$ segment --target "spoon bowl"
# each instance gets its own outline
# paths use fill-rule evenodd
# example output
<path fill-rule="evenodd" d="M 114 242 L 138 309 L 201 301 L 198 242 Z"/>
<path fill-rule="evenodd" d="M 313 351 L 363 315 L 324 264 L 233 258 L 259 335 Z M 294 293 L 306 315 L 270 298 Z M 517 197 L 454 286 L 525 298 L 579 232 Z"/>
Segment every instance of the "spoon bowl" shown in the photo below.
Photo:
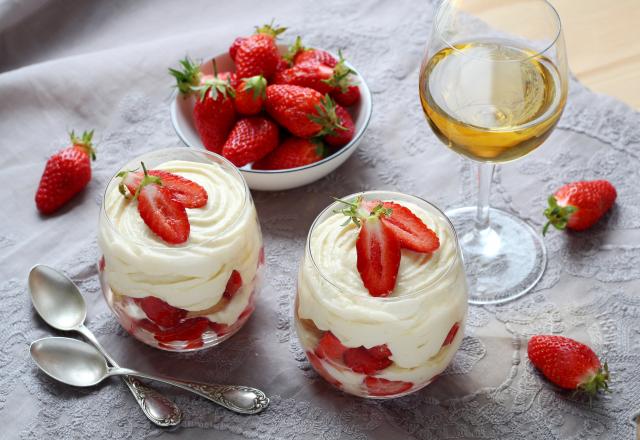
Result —
<path fill-rule="evenodd" d="M 99 351 L 92 346 L 76 339 L 57 337 L 50 337 L 34 341 L 30 347 L 30 354 L 40 369 L 54 379 L 69 385 L 80 387 L 88 387 L 98 384 L 108 376 L 109 368 L 105 359 Z"/>
<path fill-rule="evenodd" d="M 87 309 L 84 299 L 76 285 L 63 274 L 55 269 L 44 265 L 36 265 L 30 271 L 28 281 L 30 293 L 33 305 L 40 316 L 46 323 L 55 328 L 64 331 L 75 330 L 82 326 L 86 317 Z"/>

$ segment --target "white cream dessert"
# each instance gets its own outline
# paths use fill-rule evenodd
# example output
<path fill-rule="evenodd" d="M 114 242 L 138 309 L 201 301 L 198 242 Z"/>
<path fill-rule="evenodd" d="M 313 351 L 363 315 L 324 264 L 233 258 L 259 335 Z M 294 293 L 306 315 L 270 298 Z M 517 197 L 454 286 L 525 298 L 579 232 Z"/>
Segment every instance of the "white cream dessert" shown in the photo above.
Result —
<path fill-rule="evenodd" d="M 389 192 L 390 198 L 365 195 L 367 200 L 392 201 L 407 208 L 438 236 L 440 245 L 432 253 L 420 253 L 406 249 L 401 249 L 401 257 L 395 287 L 388 297 L 372 297 L 363 282 L 357 268 L 356 243 L 359 227 L 352 223 L 345 226 L 345 216 L 340 213 L 327 212 L 316 221 L 308 239 L 308 248 L 299 273 L 296 318 L 298 334 L 306 352 L 315 351 L 323 332 L 331 332 L 342 346 L 350 348 L 386 346 L 390 353 L 384 367 L 369 375 L 354 371 L 337 359 L 321 359 L 324 368 L 346 391 L 361 395 L 366 393 L 362 377 L 369 376 L 390 381 L 400 381 L 413 384 L 411 389 L 417 389 L 427 384 L 449 364 L 462 340 L 467 307 L 467 282 L 454 233 L 446 217 L 430 205 L 407 200 L 407 196 L 395 198 Z"/>
<path fill-rule="evenodd" d="M 98 241 L 104 257 L 103 276 L 116 300 L 120 297 L 139 299 L 154 297 L 176 309 L 181 321 L 196 317 L 204 317 L 220 326 L 234 324 L 249 305 L 254 290 L 262 252 L 262 240 L 255 208 L 242 180 L 218 163 L 180 160 L 172 160 L 153 166 L 153 170 L 162 170 L 181 176 L 202 186 L 208 195 L 206 205 L 199 208 L 186 209 L 191 231 L 186 242 L 176 245 L 166 243 L 147 226 L 139 214 L 136 200 L 124 198 L 118 189 L 119 178 L 112 179 L 105 194 L 99 228 Z M 137 321 L 145 318 L 145 311 L 137 307 L 141 300 L 132 300 L 119 307 Z M 224 293 L 235 279 L 235 289 L 232 296 Z M 157 324 L 165 321 L 146 316 Z"/>

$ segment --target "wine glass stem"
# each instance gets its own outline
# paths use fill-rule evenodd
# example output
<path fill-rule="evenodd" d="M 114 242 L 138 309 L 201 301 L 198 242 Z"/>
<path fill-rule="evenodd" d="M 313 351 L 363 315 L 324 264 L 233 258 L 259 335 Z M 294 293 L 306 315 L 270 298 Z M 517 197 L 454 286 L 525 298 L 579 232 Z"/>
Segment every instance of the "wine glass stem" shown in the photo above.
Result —
<path fill-rule="evenodd" d="M 478 188 L 478 195 L 476 221 L 475 222 L 476 230 L 481 231 L 489 227 L 490 220 L 489 217 L 490 194 L 492 179 L 495 167 L 495 164 L 482 162 L 477 164 Z"/>

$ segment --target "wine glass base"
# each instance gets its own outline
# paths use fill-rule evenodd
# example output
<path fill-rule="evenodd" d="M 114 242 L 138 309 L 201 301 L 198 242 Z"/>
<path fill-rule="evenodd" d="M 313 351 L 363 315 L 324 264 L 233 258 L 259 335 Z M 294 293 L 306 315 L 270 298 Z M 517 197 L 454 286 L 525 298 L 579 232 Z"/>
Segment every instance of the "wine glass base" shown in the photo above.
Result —
<path fill-rule="evenodd" d="M 544 273 L 547 259 L 545 246 L 541 236 L 530 226 L 520 219 L 506 212 L 489 207 L 490 226 L 482 230 L 477 230 L 475 222 L 477 207 L 465 207 L 450 210 L 446 212 L 456 230 L 458 235 L 470 288 L 469 304 L 498 304 L 515 299 L 529 292 L 538 282 Z"/>

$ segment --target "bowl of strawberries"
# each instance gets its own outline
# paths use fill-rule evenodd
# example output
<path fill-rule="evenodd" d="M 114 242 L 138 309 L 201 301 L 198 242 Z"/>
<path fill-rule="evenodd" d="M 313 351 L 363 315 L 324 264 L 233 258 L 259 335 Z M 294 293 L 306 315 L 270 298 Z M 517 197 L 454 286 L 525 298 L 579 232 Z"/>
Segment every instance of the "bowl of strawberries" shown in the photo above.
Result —
<path fill-rule="evenodd" d="M 284 190 L 306 185 L 327 175 L 344 163 L 355 151 L 369 123 L 372 109 L 371 94 L 362 76 L 343 57 L 321 49 L 304 47 L 299 36 L 291 46 L 276 43 L 276 39 L 285 29 L 270 24 L 257 28 L 253 35 L 235 38 L 227 53 L 218 55 L 204 63 L 197 63 L 187 57 L 179 62 L 181 67 L 169 70 L 176 80 L 177 89 L 171 107 L 171 120 L 178 136 L 189 147 L 206 149 L 222 155 L 239 168 L 251 190 Z"/>

